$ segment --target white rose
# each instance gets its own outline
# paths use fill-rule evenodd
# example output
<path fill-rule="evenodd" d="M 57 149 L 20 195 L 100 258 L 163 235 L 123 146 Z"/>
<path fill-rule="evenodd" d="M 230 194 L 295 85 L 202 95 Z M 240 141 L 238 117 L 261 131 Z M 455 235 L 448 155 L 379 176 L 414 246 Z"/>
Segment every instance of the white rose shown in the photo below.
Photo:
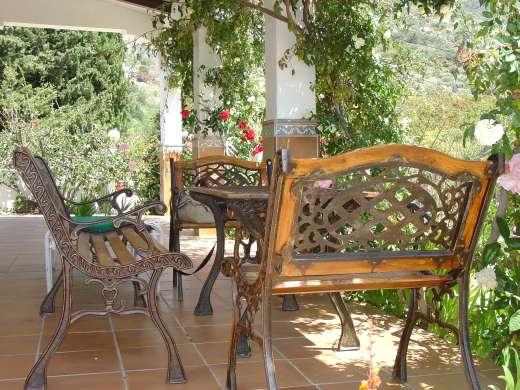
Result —
<path fill-rule="evenodd" d="M 502 137 L 504 135 L 505 129 L 503 125 L 495 122 L 494 120 L 488 119 L 484 119 L 477 122 L 475 126 L 474 136 L 481 145 L 485 145 L 489 146 L 494 144 L 498 142 Z"/>
<path fill-rule="evenodd" d="M 406 128 L 411 124 L 411 119 L 407 117 L 405 117 L 401 119 L 400 122 L 401 125 Z"/>
<path fill-rule="evenodd" d="M 383 35 L 383 37 L 385 40 L 389 40 L 391 38 L 391 34 L 390 30 L 386 30 Z"/>
<path fill-rule="evenodd" d="M 251 103 L 255 101 L 256 100 L 255 96 L 250 96 L 247 98 L 247 102 Z"/>
<path fill-rule="evenodd" d="M 496 278 L 496 275 L 493 267 L 491 266 L 487 266 L 487 267 L 479 271 L 475 274 L 476 279 L 478 284 L 485 288 L 490 289 L 495 289 L 498 285 Z"/>
<path fill-rule="evenodd" d="M 354 47 L 357 49 L 359 49 L 365 45 L 365 41 L 364 39 L 360 37 L 354 36 L 353 39 L 354 43 Z"/>

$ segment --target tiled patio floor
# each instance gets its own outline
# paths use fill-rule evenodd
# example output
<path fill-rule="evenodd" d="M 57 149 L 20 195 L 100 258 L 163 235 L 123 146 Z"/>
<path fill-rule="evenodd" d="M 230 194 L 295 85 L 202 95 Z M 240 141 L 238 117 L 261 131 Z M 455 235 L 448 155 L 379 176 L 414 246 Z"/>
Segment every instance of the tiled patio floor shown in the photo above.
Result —
<path fill-rule="evenodd" d="M 196 389 L 207 390 L 224 388 L 227 356 L 227 342 L 230 332 L 230 282 L 222 277 L 217 281 L 212 300 L 215 315 L 198 318 L 192 314 L 199 291 L 207 271 L 185 279 L 185 301 L 178 303 L 171 290 L 171 273 L 165 274 L 161 284 L 161 310 L 179 346 L 189 383 L 182 385 L 165 385 L 166 356 L 160 337 L 149 319 L 139 316 L 82 319 L 74 324 L 59 351 L 49 364 L 49 390 L 62 389 L 140 389 L 155 390 Z M 457 348 L 422 330 L 416 330 L 410 344 L 409 361 L 409 383 L 404 387 L 389 381 L 402 323 L 399 319 L 379 313 L 375 308 L 358 306 L 352 307 L 354 321 L 362 344 L 361 350 L 353 352 L 333 352 L 330 347 L 339 336 L 339 322 L 327 298 L 323 296 L 307 296 L 298 298 L 301 309 L 296 312 L 280 312 L 280 298 L 274 298 L 273 307 L 276 366 L 280 387 L 296 389 L 358 389 L 360 381 L 367 376 L 369 318 L 373 320 L 372 338 L 376 364 L 381 370 L 383 389 L 468 389 L 459 360 Z M 39 317 L 38 308 L 45 289 L 43 266 L 43 236 L 46 229 L 40 217 L 0 217 L 0 294 L 2 298 L 0 321 L 0 389 L 21 389 L 26 375 L 53 332 L 58 316 Z M 239 359 L 238 386 L 240 390 L 264 388 L 263 365 L 257 349 L 250 359 Z M 79 306 L 99 307 L 100 301 L 79 277 L 75 279 L 75 303 Z M 201 258 L 213 240 L 184 237 L 181 246 L 189 254 Z M 496 378 L 500 371 L 489 362 L 479 362 L 479 371 L 483 387 L 501 382 Z"/>

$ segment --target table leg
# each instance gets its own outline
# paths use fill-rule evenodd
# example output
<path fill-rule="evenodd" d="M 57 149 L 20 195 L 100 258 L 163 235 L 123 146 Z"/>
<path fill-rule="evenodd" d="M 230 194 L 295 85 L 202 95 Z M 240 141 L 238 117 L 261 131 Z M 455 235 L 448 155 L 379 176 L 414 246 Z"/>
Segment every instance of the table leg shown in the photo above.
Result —
<path fill-rule="evenodd" d="M 224 217 L 225 210 L 222 210 L 218 204 L 210 199 L 205 199 L 204 203 L 210 207 L 214 215 L 217 238 L 216 251 L 214 262 L 208 276 L 205 281 L 200 293 L 198 302 L 194 310 L 194 314 L 198 316 L 213 315 L 213 310 L 211 304 L 211 293 L 215 282 L 220 272 L 222 264 L 224 260 L 225 236 L 225 215 Z"/>
<path fill-rule="evenodd" d="M 296 297 L 294 294 L 292 294 L 283 296 L 282 311 L 295 311 L 299 310 L 299 307 L 297 302 Z"/>
<path fill-rule="evenodd" d="M 237 356 L 244 358 L 247 358 L 251 356 L 251 350 L 249 337 L 242 331 L 241 331 L 238 339 L 237 350 Z M 242 314 L 241 321 L 240 319 L 241 324 L 245 324 L 246 321 L 247 311 Z"/>

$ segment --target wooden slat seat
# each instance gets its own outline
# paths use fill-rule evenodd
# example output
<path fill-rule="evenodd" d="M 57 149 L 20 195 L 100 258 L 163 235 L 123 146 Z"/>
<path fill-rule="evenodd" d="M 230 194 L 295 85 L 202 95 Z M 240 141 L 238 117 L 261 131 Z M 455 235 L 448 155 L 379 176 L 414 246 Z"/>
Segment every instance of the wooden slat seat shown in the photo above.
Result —
<path fill-rule="evenodd" d="M 454 279 L 448 275 L 444 276 L 419 272 L 376 272 L 372 273 L 368 273 L 344 275 L 333 275 L 317 277 L 313 276 L 298 278 L 280 278 L 273 280 L 272 294 L 277 295 L 315 293 L 325 293 L 334 292 L 374 290 L 384 289 L 388 288 L 393 289 L 405 289 L 423 287 L 439 287 L 448 282 Z M 257 280 L 260 269 L 260 264 L 243 264 L 241 267 L 241 276 L 250 283 L 254 283 Z"/>
<path fill-rule="evenodd" d="M 91 234 L 91 240 L 94 251 L 95 257 L 96 259 L 101 265 L 109 267 L 117 265 L 113 260 L 111 255 L 106 246 L 104 236 L 97 234 Z"/>
<path fill-rule="evenodd" d="M 93 233 L 83 232 L 79 234 L 77 245 L 80 253 L 83 257 L 91 261 L 95 261 L 101 265 L 109 267 L 120 266 L 124 266 L 134 263 L 138 258 L 131 252 L 144 252 L 149 250 L 147 241 L 131 226 L 125 226 L 125 227 L 104 233 Z M 167 248 L 157 241 L 151 238 L 152 248 L 152 253 L 155 254 L 168 252 Z"/>
<path fill-rule="evenodd" d="M 118 262 L 122 265 L 128 265 L 135 261 L 134 258 L 130 252 L 127 247 L 123 242 L 117 232 L 113 231 L 106 234 L 106 238 L 117 258 Z"/>
<path fill-rule="evenodd" d="M 453 279 L 451 277 L 425 274 L 418 272 L 398 272 L 394 273 L 372 273 L 332 276 L 325 278 L 316 279 L 311 277 L 302 279 L 279 280 L 273 284 L 272 293 L 276 295 L 291 294 L 297 291 L 299 294 L 306 293 L 318 293 L 333 292 L 375 290 L 390 288 L 393 289 L 403 289 L 425 287 L 438 287 Z"/>
<path fill-rule="evenodd" d="M 185 229 L 214 229 L 216 225 L 212 223 L 208 224 L 195 223 L 193 222 L 179 220 L 178 223 L 180 228 Z M 238 227 L 238 222 L 235 220 L 231 220 L 226 222 L 225 226 L 230 229 Z"/>

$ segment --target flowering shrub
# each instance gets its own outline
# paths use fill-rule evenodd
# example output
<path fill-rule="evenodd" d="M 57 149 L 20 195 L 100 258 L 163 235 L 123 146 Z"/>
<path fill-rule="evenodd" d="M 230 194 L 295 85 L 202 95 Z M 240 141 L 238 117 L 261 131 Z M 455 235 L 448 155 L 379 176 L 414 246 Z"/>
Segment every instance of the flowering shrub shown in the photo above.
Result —
<path fill-rule="evenodd" d="M 496 123 L 496 121 L 491 119 L 482 119 L 476 123 L 474 130 L 474 136 L 481 145 L 490 146 L 495 144 L 501 140 L 505 132 L 503 124 Z"/>
<path fill-rule="evenodd" d="M 505 165 L 505 173 L 501 175 L 498 179 L 498 185 L 502 187 L 507 190 L 520 195 L 520 154 L 515 154 Z"/>
<path fill-rule="evenodd" d="M 493 266 L 488 266 L 484 268 L 477 272 L 476 271 L 475 277 L 478 284 L 487 289 L 495 289 L 498 285 L 494 268 Z"/>

